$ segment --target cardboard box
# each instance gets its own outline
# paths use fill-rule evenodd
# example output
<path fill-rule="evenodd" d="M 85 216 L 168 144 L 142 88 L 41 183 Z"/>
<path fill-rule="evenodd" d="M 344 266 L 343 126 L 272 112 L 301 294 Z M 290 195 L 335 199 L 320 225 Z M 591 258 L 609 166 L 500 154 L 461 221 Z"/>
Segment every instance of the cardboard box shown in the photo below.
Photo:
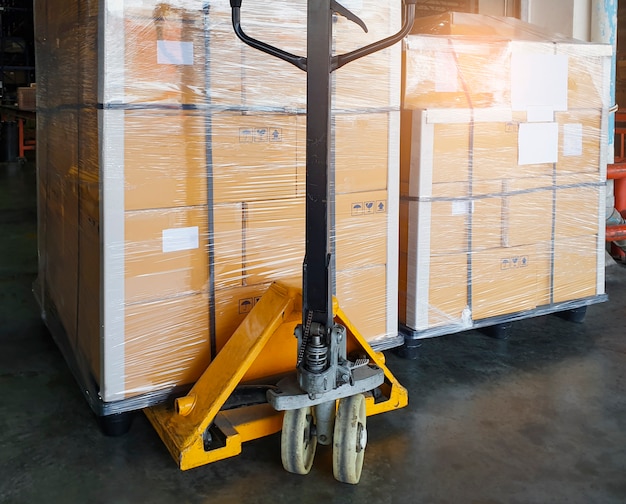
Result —
<path fill-rule="evenodd" d="M 305 180 L 299 176 L 302 172 L 297 164 L 303 160 L 298 151 L 306 148 L 306 140 L 304 124 L 297 120 L 297 115 L 283 114 L 244 114 L 233 112 L 219 112 L 212 115 L 212 159 L 211 166 L 214 203 L 269 200 L 280 198 L 292 198 L 301 193 Z"/>
<path fill-rule="evenodd" d="M 398 138 L 391 136 L 399 131 L 398 113 L 360 113 L 358 114 L 336 114 L 333 119 L 334 149 L 333 159 L 334 161 L 335 189 L 337 193 L 352 193 L 387 189 L 389 171 L 398 171 L 398 159 L 390 157 L 390 150 Z"/>
<path fill-rule="evenodd" d="M 430 254 L 434 255 L 467 252 L 469 244 L 468 235 L 471 203 L 467 200 L 454 200 L 450 201 L 412 201 L 408 202 L 409 220 L 401 226 L 408 226 L 408 251 L 415 250 L 421 254 Z"/>
<path fill-rule="evenodd" d="M 252 202 L 245 205 L 244 230 L 244 251 L 243 255 L 244 271 L 244 282 L 249 285 L 261 284 L 277 280 L 293 278 L 301 278 L 303 261 L 305 253 L 305 202 L 303 198 L 292 199 Z"/>
<path fill-rule="evenodd" d="M 102 78 L 106 81 L 107 91 L 120 103 L 158 103 L 199 104 L 206 103 L 205 89 L 213 84 L 221 86 L 220 79 L 216 78 L 219 73 L 219 66 L 214 74 L 212 61 L 207 62 L 205 51 L 205 38 L 212 36 L 205 29 L 205 16 L 200 5 L 195 8 L 176 7 L 166 4 L 131 6 L 120 5 L 110 8 L 108 31 L 103 40 L 103 49 L 111 61 L 113 73 L 106 71 Z M 233 46 L 229 51 L 227 61 L 231 61 L 238 54 Z"/>
<path fill-rule="evenodd" d="M 501 18 L 471 14 L 450 13 L 445 16 L 431 16 L 418 20 L 404 45 L 404 107 L 413 109 L 444 106 L 450 108 L 482 108 L 496 106 L 512 107 L 516 110 L 528 110 L 538 107 L 560 110 L 579 108 L 609 108 L 610 61 L 611 49 L 607 44 L 585 43 L 542 31 L 535 26 L 508 18 Z"/>
<path fill-rule="evenodd" d="M 387 190 L 361 193 L 341 194 L 336 196 L 335 207 L 334 237 L 336 266 L 337 270 L 353 269 L 361 266 L 386 264 L 388 260 L 387 254 L 390 229 L 390 216 L 388 212 L 388 195 Z"/>
<path fill-rule="evenodd" d="M 400 108 L 401 68 L 401 47 L 399 43 L 389 48 L 353 62 L 335 72 L 333 85 L 334 93 L 333 107 L 340 110 L 390 108 Z M 400 29 L 402 10 L 397 4 L 372 0 L 363 0 L 358 7 L 346 5 L 364 21 L 368 29 L 366 34 L 358 25 L 343 17 L 335 15 L 333 23 L 334 45 L 336 54 L 344 54 L 395 34 Z"/>
<path fill-rule="evenodd" d="M 476 252 L 472 254 L 471 298 L 472 314 L 473 320 L 479 320 L 490 317 L 500 316 L 533 309 L 537 306 L 538 295 L 537 290 L 537 245 L 530 245 L 521 247 L 499 248 Z"/>
<path fill-rule="evenodd" d="M 473 184 L 471 233 L 473 250 L 477 250 L 502 247 L 515 247 L 550 240 L 552 235 L 553 205 L 553 183 L 551 177 L 529 177 L 506 180 L 482 181 Z"/>
<path fill-rule="evenodd" d="M 388 337 L 390 331 L 397 331 L 397 313 L 396 298 L 389 295 L 387 288 L 387 269 L 385 265 L 377 265 L 347 270 L 337 270 L 336 275 L 336 295 L 341 307 L 351 322 L 367 341 L 373 341 L 377 338 L 383 338 Z"/>
<path fill-rule="evenodd" d="M 554 197 L 552 177 L 532 177 L 530 178 L 520 178 L 504 181 L 503 185 L 505 196 L 503 202 L 503 231 L 502 246 L 509 247 L 515 247 L 549 241 L 552 237 Z"/>
<path fill-rule="evenodd" d="M 202 114 L 178 111 L 149 111 L 125 111 L 123 123 L 124 147 L 124 169 L 122 173 L 125 181 L 124 202 L 126 210 L 135 210 L 206 205 L 209 170 L 206 155 L 206 119 Z"/>
<path fill-rule="evenodd" d="M 436 256 L 419 256 L 409 253 L 408 260 L 408 273 L 406 299 L 406 320 L 406 324 L 417 331 L 443 326 L 455 326 L 470 324 L 467 314 L 468 300 L 468 254 L 447 254 Z"/>
<path fill-rule="evenodd" d="M 127 213 L 125 219 L 125 246 L 118 253 L 123 254 L 125 269 L 125 302 L 130 303 L 195 293 L 206 289 L 208 278 L 207 238 L 208 234 L 208 215 L 206 207 L 187 208 L 144 211 Z"/>
<path fill-rule="evenodd" d="M 558 174 L 586 172 L 598 174 L 596 181 L 600 181 L 603 171 L 602 162 L 607 163 L 602 152 L 607 141 L 607 130 L 601 109 L 584 109 L 556 113 L 556 119 L 559 123 L 560 134 L 559 145 L 559 157 L 556 168 Z"/>
<path fill-rule="evenodd" d="M 125 308 L 124 330 L 124 359 L 111 364 L 118 366 L 117 373 L 113 374 L 100 386 L 107 387 L 116 386 L 123 391 L 123 397 L 130 397 L 151 391 L 167 389 L 177 385 L 194 383 L 210 362 L 210 341 L 208 332 L 209 300 L 205 294 L 196 294 L 145 303 L 129 305 Z M 116 383 L 119 378 L 123 378 L 123 383 Z"/>
<path fill-rule="evenodd" d="M 469 114 L 461 114 L 450 113 L 447 117 L 450 123 L 444 123 L 446 114 L 440 114 L 438 110 L 402 111 L 401 134 L 401 192 L 402 196 L 425 197 L 433 195 L 432 185 L 448 182 L 463 182 L 468 180 L 469 160 L 469 129 L 465 120 L 470 120 Z"/>
<path fill-rule="evenodd" d="M 489 40 L 452 38 L 423 35 L 409 35 L 404 42 L 403 108 L 418 109 L 434 107 L 459 108 L 480 108 L 504 105 L 510 102 L 510 62 L 507 42 L 500 40 Z"/>
<path fill-rule="evenodd" d="M 582 185 L 570 187 L 558 187 L 556 191 L 555 222 L 555 240 L 589 235 L 596 233 L 604 226 L 605 200 L 604 202 L 605 187 L 596 185 Z"/>
<path fill-rule="evenodd" d="M 554 244 L 554 262 L 553 301 L 556 303 L 589 297 L 604 293 L 603 261 L 604 257 L 604 242 L 596 235 L 586 235 L 556 240 Z"/>
<path fill-rule="evenodd" d="M 610 76 L 611 72 L 610 65 L 612 50 L 610 44 L 582 44 L 578 42 L 557 42 L 556 50 L 557 54 L 568 56 L 568 109 L 587 108 L 595 107 L 600 108 L 610 108 Z"/>

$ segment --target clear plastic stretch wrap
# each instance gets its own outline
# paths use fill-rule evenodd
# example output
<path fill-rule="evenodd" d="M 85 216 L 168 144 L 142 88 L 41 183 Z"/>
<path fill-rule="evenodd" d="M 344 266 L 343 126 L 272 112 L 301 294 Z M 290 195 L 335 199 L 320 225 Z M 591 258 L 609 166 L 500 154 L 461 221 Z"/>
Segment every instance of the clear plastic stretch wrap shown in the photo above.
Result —
<path fill-rule="evenodd" d="M 243 45 L 232 32 L 229 0 L 42 0 L 35 3 L 38 79 L 39 276 L 36 288 L 44 316 L 97 414 L 123 412 L 160 401 L 172 388 L 193 384 L 273 280 L 301 278 L 305 231 L 306 75 L 294 67 Z M 334 291 L 349 319 L 376 349 L 399 345 L 397 312 L 401 66 L 401 45 L 397 45 L 344 67 L 333 76 L 332 158 L 333 190 L 331 233 L 335 262 Z M 306 54 L 306 0 L 257 1 L 247 0 L 242 7 L 243 27 L 249 35 L 297 54 Z M 342 17 L 334 19 L 335 49 L 343 53 L 397 32 L 401 23 L 400 1 L 354 0 L 341 2 L 365 20 L 369 33 Z"/>
<path fill-rule="evenodd" d="M 412 33 L 404 41 L 400 243 L 400 320 L 414 338 L 435 336 L 535 315 L 580 307 L 606 299 L 604 293 L 606 148 L 608 126 L 611 47 L 542 34 L 538 28 L 513 19 L 454 13 L 417 20 Z"/>

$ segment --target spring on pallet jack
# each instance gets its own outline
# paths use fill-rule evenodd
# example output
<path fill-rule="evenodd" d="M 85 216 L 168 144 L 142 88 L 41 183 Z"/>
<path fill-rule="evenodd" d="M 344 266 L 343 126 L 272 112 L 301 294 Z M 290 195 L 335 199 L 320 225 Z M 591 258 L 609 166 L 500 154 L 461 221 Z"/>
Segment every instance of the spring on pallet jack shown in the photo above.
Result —
<path fill-rule="evenodd" d="M 326 369 L 328 361 L 328 354 L 329 348 L 325 343 L 322 335 L 311 335 L 310 340 L 306 349 L 306 369 L 314 373 L 318 373 L 323 371 Z"/>

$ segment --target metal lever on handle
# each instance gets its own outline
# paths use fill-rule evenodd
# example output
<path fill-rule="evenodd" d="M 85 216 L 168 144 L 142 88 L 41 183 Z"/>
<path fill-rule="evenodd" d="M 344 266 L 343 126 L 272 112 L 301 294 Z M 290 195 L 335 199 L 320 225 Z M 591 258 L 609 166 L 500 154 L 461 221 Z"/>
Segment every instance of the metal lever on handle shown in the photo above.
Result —
<path fill-rule="evenodd" d="M 411 30 L 415 17 L 415 5 L 418 0 L 403 0 L 403 24 L 400 30 L 396 34 L 345 54 L 333 56 L 331 63 L 331 72 L 353 61 L 391 46 L 404 38 Z M 243 42 L 251 47 L 283 60 L 295 66 L 301 70 L 307 71 L 307 58 L 303 56 L 298 56 L 248 36 L 241 27 L 241 12 L 242 0 L 230 0 L 232 12 L 232 24 L 237 37 Z M 353 20 L 351 16 L 349 18 L 367 31 L 365 25 Z M 338 12 L 343 15 L 344 11 Z"/>
<path fill-rule="evenodd" d="M 270 45 L 266 43 L 253 38 L 247 35 L 243 30 L 241 26 L 241 11 L 242 0 L 230 0 L 232 12 L 232 23 L 235 33 L 240 40 L 251 47 L 283 60 L 294 65 L 301 70 L 307 71 L 307 61 L 306 57 L 298 56 Z"/>

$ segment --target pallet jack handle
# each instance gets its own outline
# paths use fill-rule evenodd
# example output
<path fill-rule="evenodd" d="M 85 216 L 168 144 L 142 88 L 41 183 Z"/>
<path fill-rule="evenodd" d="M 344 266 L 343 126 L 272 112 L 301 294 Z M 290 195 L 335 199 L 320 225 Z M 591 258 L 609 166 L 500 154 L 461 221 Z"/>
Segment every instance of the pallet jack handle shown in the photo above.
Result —
<path fill-rule="evenodd" d="M 391 36 L 345 54 L 333 56 L 331 60 L 331 71 L 334 71 L 353 61 L 391 46 L 403 39 L 410 31 L 414 21 L 416 0 L 403 0 L 403 25 L 399 32 Z M 231 0 L 233 28 L 238 38 L 249 46 L 290 63 L 303 71 L 307 71 L 307 57 L 298 56 L 248 36 L 241 27 L 241 12 L 242 0 Z M 367 33 L 367 28 L 364 22 L 350 11 L 335 0 L 331 0 L 331 9 L 337 13 L 356 23 Z"/>

